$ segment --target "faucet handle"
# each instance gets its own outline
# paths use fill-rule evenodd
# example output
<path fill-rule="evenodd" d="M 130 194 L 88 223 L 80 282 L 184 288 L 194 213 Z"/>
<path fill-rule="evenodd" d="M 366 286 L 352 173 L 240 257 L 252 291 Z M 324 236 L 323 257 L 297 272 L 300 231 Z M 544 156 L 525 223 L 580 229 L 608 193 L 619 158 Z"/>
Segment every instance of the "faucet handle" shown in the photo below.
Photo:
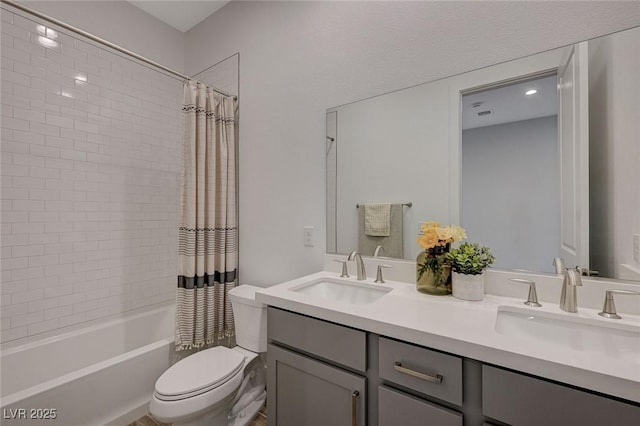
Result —
<path fill-rule="evenodd" d="M 528 298 L 526 302 L 524 302 L 525 305 L 533 307 L 539 307 L 543 306 L 538 302 L 536 286 L 534 281 L 525 279 L 517 278 L 509 278 L 509 282 L 510 281 L 521 283 L 529 285 L 529 289 Z"/>
<path fill-rule="evenodd" d="M 382 275 L 382 269 L 385 268 L 390 268 L 393 266 L 386 264 L 379 264 L 377 270 L 377 276 L 375 281 L 373 282 L 378 283 L 385 283 L 385 282 Z"/>
<path fill-rule="evenodd" d="M 555 257 L 552 262 L 554 267 L 557 274 L 563 274 L 565 269 L 565 267 L 564 260 L 560 257 Z"/>
<path fill-rule="evenodd" d="M 343 261 L 338 259 L 334 259 L 335 262 L 342 263 L 342 271 L 340 277 L 343 278 L 349 278 L 349 276 L 347 266 L 347 261 Z"/>
<path fill-rule="evenodd" d="M 601 316 L 610 319 L 621 319 L 622 317 L 617 314 L 613 294 L 630 295 L 640 295 L 640 292 L 628 290 L 618 289 L 614 289 L 612 290 L 607 290 L 605 293 L 605 298 L 602 311 L 597 314 Z"/>

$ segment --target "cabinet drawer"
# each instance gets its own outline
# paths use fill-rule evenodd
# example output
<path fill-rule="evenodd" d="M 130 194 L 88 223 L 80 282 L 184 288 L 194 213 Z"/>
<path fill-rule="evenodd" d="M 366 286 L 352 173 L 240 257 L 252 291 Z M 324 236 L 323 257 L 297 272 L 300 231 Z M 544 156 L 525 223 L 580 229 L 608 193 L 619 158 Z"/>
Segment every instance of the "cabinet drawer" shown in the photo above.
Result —
<path fill-rule="evenodd" d="M 430 403 L 408 395 L 380 386 L 378 389 L 378 412 L 379 426 L 395 426 L 399 425 L 406 426 L 463 426 L 463 416 L 459 413 L 453 411 Z"/>
<path fill-rule="evenodd" d="M 457 405 L 462 405 L 462 358 L 381 337 L 379 341 L 379 376 L 385 380 Z"/>
<path fill-rule="evenodd" d="M 618 426 L 629 425 L 638 425 L 640 420 L 640 407 L 532 377 L 489 366 L 483 364 L 482 395 L 483 414 L 499 421 L 520 426 L 557 425 L 614 425 Z"/>
<path fill-rule="evenodd" d="M 277 342 L 282 344 L 353 369 L 362 372 L 366 372 L 366 333 L 358 330 L 270 307 L 268 311 L 267 327 L 269 340 Z"/>

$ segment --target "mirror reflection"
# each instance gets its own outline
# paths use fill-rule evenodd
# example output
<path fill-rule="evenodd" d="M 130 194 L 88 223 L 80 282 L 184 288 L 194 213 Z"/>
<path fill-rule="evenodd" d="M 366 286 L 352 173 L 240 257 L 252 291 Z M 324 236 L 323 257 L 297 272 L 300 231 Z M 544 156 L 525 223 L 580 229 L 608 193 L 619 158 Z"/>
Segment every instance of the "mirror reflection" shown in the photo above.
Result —
<path fill-rule="evenodd" d="M 492 247 L 499 267 L 553 273 L 552 258 L 561 256 L 569 267 L 576 265 L 604 277 L 640 280 L 640 172 L 637 163 L 640 156 L 639 93 L 640 27 L 603 37 L 329 109 L 327 113 L 327 252 L 344 254 L 354 250 L 373 255 L 414 259 L 420 250 L 416 240 L 422 222 L 430 220 L 460 224 L 467 229 L 468 240 Z M 392 204 L 388 212 L 383 208 L 383 218 L 390 218 L 391 235 L 371 236 L 367 224 L 378 219 L 380 204 Z"/>

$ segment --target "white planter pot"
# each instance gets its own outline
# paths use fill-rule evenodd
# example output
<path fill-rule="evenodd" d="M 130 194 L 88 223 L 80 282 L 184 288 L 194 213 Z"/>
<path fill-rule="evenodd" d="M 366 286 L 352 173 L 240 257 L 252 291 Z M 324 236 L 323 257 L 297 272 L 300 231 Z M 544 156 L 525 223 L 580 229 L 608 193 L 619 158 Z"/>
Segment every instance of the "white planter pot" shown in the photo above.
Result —
<path fill-rule="evenodd" d="M 462 300 L 479 301 L 484 299 L 484 272 L 479 275 L 467 275 L 454 272 L 452 274 L 452 292 L 454 297 Z"/>

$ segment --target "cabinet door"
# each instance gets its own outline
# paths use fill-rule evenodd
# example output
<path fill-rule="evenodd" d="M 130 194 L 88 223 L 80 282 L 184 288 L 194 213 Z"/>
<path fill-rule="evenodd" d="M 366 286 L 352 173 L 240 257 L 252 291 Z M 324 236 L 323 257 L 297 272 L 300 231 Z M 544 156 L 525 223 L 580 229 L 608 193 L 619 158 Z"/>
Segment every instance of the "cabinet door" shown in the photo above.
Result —
<path fill-rule="evenodd" d="M 354 374 L 270 344 L 268 348 L 268 408 L 267 419 L 269 426 L 316 426 L 339 425 L 365 426 L 366 379 Z"/>
<path fill-rule="evenodd" d="M 378 405 L 379 421 L 378 426 L 463 426 L 463 415 L 453 411 L 403 393 L 382 386 L 378 388 Z"/>
<path fill-rule="evenodd" d="M 640 407 L 551 382 L 494 367 L 483 365 L 482 369 L 483 373 L 482 385 L 483 389 L 483 414 L 501 422 L 521 426 L 560 425 L 601 426 L 640 426 Z"/>

